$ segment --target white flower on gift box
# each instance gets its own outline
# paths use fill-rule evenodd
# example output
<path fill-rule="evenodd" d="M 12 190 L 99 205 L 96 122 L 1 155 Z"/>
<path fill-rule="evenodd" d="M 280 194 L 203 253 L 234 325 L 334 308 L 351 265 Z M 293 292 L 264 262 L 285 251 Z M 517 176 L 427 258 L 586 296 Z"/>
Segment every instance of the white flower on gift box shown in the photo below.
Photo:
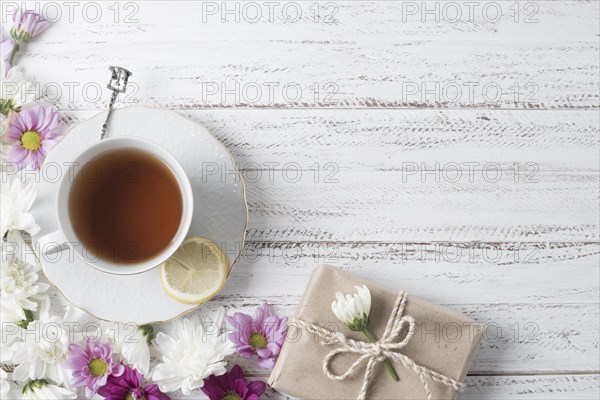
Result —
<path fill-rule="evenodd" d="M 337 318 L 343 322 L 351 331 L 361 331 L 365 336 L 368 342 L 375 343 L 375 338 L 370 332 L 368 328 L 371 305 L 371 293 L 367 286 L 355 286 L 356 294 L 348 294 L 344 295 L 339 292 L 335 292 L 336 299 L 331 306 L 333 312 Z M 384 365 L 393 379 L 398 382 L 399 378 L 388 360 L 384 360 Z"/>
<path fill-rule="evenodd" d="M 126 362 L 126 364 L 139 371 L 144 375 L 148 374 L 150 366 L 150 348 L 149 344 L 152 340 L 154 336 L 153 329 L 150 325 L 139 326 L 132 324 L 104 323 L 104 331 L 112 346 L 113 354 L 120 354 Z"/>
<path fill-rule="evenodd" d="M 13 373 L 13 377 L 16 381 L 25 382 L 31 380 L 48 379 L 59 385 L 69 386 L 70 376 L 64 366 L 69 352 L 69 340 L 75 338 L 80 331 L 75 331 L 75 328 L 82 328 L 80 321 L 84 316 L 83 312 L 72 307 L 68 307 L 64 317 L 51 316 L 49 312 L 49 301 L 42 301 L 39 319 L 32 322 L 22 334 L 23 341 L 14 344 L 13 349 L 14 353 L 13 362 L 18 364 Z M 69 325 L 65 325 L 65 321 L 69 321 Z"/>
<path fill-rule="evenodd" d="M 10 390 L 10 383 L 9 381 L 7 372 L 0 368 L 0 398 L 5 399 L 6 399 Z"/>
<path fill-rule="evenodd" d="M 222 322 L 222 316 L 214 322 L 202 321 L 197 315 L 190 318 L 183 318 L 175 321 L 171 329 L 168 333 L 159 332 L 154 339 L 155 348 L 162 354 L 162 362 L 155 367 L 152 372 L 152 377 L 163 392 L 172 392 L 180 389 L 185 395 L 189 395 L 192 390 L 203 386 L 203 380 L 212 374 L 221 375 L 226 372 L 226 366 L 225 357 L 234 353 L 235 349 L 234 344 L 225 339 L 218 329 Z"/>
<path fill-rule="evenodd" d="M 37 311 L 38 305 L 44 298 L 42 294 L 48 290 L 49 285 L 39 281 L 41 268 L 38 264 L 34 265 L 19 260 L 15 254 L 8 251 L 4 242 L 2 245 L 2 256 L 0 262 L 0 297 L 16 302 L 23 310 Z"/>
<path fill-rule="evenodd" d="M 336 292 L 336 301 L 333 302 L 331 306 L 332 310 L 336 317 L 347 325 L 350 330 L 357 331 L 361 331 L 365 329 L 368 324 L 371 305 L 371 295 L 369 289 L 364 285 L 361 287 L 355 285 L 356 293 L 354 294 L 347 294 L 344 296 L 341 292 Z"/>
<path fill-rule="evenodd" d="M 20 230 L 25 231 L 32 235 L 38 234 L 40 228 L 35 222 L 34 218 L 29 212 L 35 199 L 35 180 L 32 179 L 27 181 L 22 180 L 20 176 L 11 176 L 3 171 L 1 175 L 0 194 L 0 238 L 4 237 L 6 233 L 12 230 Z"/>
<path fill-rule="evenodd" d="M 48 383 L 46 380 L 41 379 L 28 382 L 23 388 L 22 393 L 22 400 L 53 400 L 76 399 L 78 394 L 68 389 Z"/>

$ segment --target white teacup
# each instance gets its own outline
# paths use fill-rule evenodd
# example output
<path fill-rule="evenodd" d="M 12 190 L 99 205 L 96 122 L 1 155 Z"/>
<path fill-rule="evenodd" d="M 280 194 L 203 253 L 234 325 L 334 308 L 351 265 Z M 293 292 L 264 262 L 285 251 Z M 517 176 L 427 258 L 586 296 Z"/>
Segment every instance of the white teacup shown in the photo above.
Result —
<path fill-rule="evenodd" d="M 184 170 L 172 154 L 163 148 L 151 141 L 135 137 L 121 136 L 100 141 L 78 155 L 60 180 L 56 202 L 56 208 L 59 230 L 42 237 L 38 241 L 41 257 L 49 253 L 64 250 L 66 245 L 75 255 L 92 267 L 107 273 L 123 275 L 135 274 L 147 271 L 159 265 L 172 255 L 185 239 L 191 223 L 193 210 L 193 194 L 189 180 Z M 151 258 L 135 263 L 114 263 L 94 255 L 80 242 L 74 230 L 69 211 L 69 195 L 74 179 L 80 169 L 100 154 L 118 149 L 137 149 L 151 154 L 166 164 L 177 181 L 182 197 L 182 215 L 178 230 L 166 248 Z"/>

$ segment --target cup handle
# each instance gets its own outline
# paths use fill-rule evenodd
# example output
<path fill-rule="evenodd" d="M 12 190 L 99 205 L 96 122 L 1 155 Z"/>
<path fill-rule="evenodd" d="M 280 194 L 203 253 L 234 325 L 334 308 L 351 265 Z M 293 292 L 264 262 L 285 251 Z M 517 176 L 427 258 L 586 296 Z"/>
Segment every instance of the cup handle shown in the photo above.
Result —
<path fill-rule="evenodd" d="M 61 230 L 57 230 L 42 237 L 38 239 L 37 244 L 40 250 L 40 255 L 44 255 L 59 252 L 65 249 L 60 247 L 67 243 L 67 241 L 63 234 Z"/>

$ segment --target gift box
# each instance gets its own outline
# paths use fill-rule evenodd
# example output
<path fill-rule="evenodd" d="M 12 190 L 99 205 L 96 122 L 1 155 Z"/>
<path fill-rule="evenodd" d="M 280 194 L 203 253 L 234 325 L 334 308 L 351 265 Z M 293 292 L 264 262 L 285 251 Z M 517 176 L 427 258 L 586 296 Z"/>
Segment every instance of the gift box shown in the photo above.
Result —
<path fill-rule="evenodd" d="M 462 382 L 482 341 L 483 326 L 470 318 L 452 309 L 432 303 L 403 292 L 384 289 L 355 277 L 333 266 L 323 265 L 314 270 L 294 317 L 289 324 L 288 335 L 268 382 L 275 390 L 300 399 L 354 399 L 364 397 L 371 399 L 454 399 L 463 386 Z M 368 326 L 376 341 L 386 336 L 388 347 L 369 344 L 362 332 L 351 331 L 345 324 L 336 318 L 331 306 L 337 292 L 354 294 L 356 285 L 367 285 L 371 294 L 371 308 Z M 393 380 L 384 367 L 382 360 L 387 360 L 399 376 L 399 381 Z M 402 327 L 395 338 L 389 338 L 389 326 L 395 326 L 394 321 Z"/>

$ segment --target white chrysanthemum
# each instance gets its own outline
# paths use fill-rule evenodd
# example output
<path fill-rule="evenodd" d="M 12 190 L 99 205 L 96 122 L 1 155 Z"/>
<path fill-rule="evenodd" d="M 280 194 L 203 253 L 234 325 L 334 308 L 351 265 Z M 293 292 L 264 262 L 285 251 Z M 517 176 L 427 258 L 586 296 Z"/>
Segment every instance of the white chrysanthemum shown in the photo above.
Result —
<path fill-rule="evenodd" d="M 51 384 L 44 380 L 35 380 L 26 384 L 23 389 L 22 400 L 57 400 L 76 399 L 78 394 L 66 388 Z"/>
<path fill-rule="evenodd" d="M 0 291 L 2 298 L 7 298 L 13 300 L 21 306 L 23 310 L 37 311 L 39 302 L 45 297 L 41 295 L 48 290 L 49 285 L 39 281 L 41 268 L 38 264 L 34 265 L 22 261 L 12 252 L 7 251 L 8 244 L 2 243 L 2 256 L 0 262 Z"/>
<path fill-rule="evenodd" d="M 144 375 L 148 374 L 150 367 L 150 353 L 149 340 L 152 340 L 152 329 L 149 325 L 139 326 L 131 324 L 105 323 L 103 324 L 105 335 L 112 345 L 113 354 L 121 354 L 128 365 L 138 370 Z"/>
<path fill-rule="evenodd" d="M 9 230 L 20 230 L 25 231 L 32 235 L 38 234 L 40 228 L 35 222 L 34 218 L 29 212 L 35 199 L 35 180 L 24 181 L 20 175 L 12 175 L 2 172 L 1 176 L 0 191 L 0 238 L 4 236 Z"/>
<path fill-rule="evenodd" d="M 4 171 L 6 164 L 5 164 L 8 159 L 9 154 L 12 147 L 7 143 L 5 143 L 5 138 L 2 133 L 6 130 L 7 118 L 0 114 L 0 136 L 0 151 L 0 170 Z"/>
<path fill-rule="evenodd" d="M 25 312 L 18 302 L 13 299 L 6 297 L 1 296 L 0 299 L 0 321 L 3 327 L 7 324 L 17 324 L 26 319 L 26 314 Z M 4 342 L 0 340 L 0 345 L 4 350 Z M 4 355 L 0 353 L 0 359 L 4 359 Z"/>
<path fill-rule="evenodd" d="M 203 380 L 212 374 L 221 375 L 226 372 L 226 366 L 225 357 L 234 353 L 235 349 L 234 345 L 226 339 L 224 335 L 212 328 L 220 326 L 222 321 L 222 315 L 214 322 L 203 322 L 197 315 L 190 318 L 182 318 L 176 321 L 168 333 L 158 333 L 153 341 L 156 348 L 162 355 L 162 362 L 155 367 L 152 372 L 152 377 L 163 392 L 172 392 L 180 389 L 185 395 L 189 395 L 192 390 L 203 386 Z M 208 333 L 206 324 L 210 324 L 211 328 Z"/>
<path fill-rule="evenodd" d="M 49 301 L 42 301 L 39 319 L 29 324 L 22 334 L 23 341 L 15 343 L 13 347 L 14 354 L 13 359 L 14 363 L 18 364 L 13 373 L 13 379 L 20 382 L 42 379 L 48 379 L 58 384 L 69 386 L 70 378 L 68 373 L 63 366 L 69 353 L 68 347 L 71 340 L 78 340 L 83 326 L 81 322 L 83 312 L 69 306 L 64 317 L 50 316 L 49 311 Z M 69 321 L 69 326 L 63 323 Z"/>
<path fill-rule="evenodd" d="M 338 291 L 335 295 L 337 300 L 332 303 L 331 308 L 336 317 L 347 325 L 352 330 L 361 330 L 365 328 L 368 323 L 368 318 L 370 313 L 371 303 L 371 295 L 369 289 L 364 285 L 361 287 L 355 286 L 357 293 L 344 295 Z"/>
<path fill-rule="evenodd" d="M 0 99 L 6 101 L 10 101 L 11 108 L 16 111 L 17 110 L 24 105 L 32 103 L 36 101 L 42 96 L 37 89 L 34 81 L 26 77 L 20 67 L 13 67 L 9 73 L 7 78 L 2 80 L 0 94 Z"/>
<path fill-rule="evenodd" d="M 10 385 L 7 372 L 0 368 L 0 398 L 2 399 L 6 399 L 10 390 Z"/>
<path fill-rule="evenodd" d="M 13 345 L 21 339 L 21 328 L 16 324 L 20 324 L 25 320 L 27 320 L 27 315 L 20 305 L 14 300 L 7 298 L 0 298 L 0 331 L 2 338 L 0 341 L 0 364 L 13 364 L 13 359 L 14 353 L 12 349 Z"/>
<path fill-rule="evenodd" d="M 9 299 L 0 298 L 0 322 L 1 326 L 0 330 L 2 338 L 0 341 L 0 364 L 13 364 L 14 353 L 12 348 L 15 343 L 21 340 L 21 328 L 16 324 L 18 324 L 27 319 L 25 312 L 16 302 Z"/>

